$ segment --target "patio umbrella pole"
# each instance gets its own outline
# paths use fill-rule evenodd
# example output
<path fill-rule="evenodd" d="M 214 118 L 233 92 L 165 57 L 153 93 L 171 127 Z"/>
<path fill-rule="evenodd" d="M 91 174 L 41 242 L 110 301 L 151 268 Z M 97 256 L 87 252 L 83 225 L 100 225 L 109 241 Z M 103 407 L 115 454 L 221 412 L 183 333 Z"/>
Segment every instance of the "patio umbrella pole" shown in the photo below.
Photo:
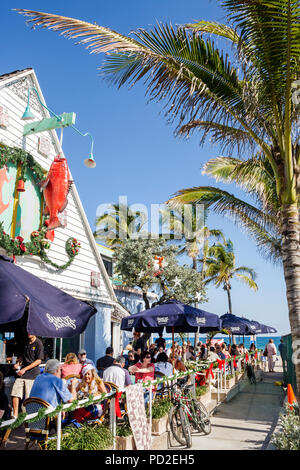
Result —
<path fill-rule="evenodd" d="M 53 359 L 57 358 L 56 357 L 56 338 L 53 338 Z"/>
<path fill-rule="evenodd" d="M 173 367 L 174 369 L 175 360 L 174 353 L 175 355 L 174 340 L 174 327 L 172 327 L 172 359 Z"/>

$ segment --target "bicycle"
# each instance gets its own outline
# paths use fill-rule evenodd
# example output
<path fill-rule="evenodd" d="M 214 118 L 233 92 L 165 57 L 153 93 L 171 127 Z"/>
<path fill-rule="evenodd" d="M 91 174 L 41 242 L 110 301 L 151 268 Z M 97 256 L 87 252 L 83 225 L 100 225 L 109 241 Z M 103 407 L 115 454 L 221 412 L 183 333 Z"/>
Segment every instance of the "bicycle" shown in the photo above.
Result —
<path fill-rule="evenodd" d="M 211 423 L 209 414 L 204 405 L 196 400 L 191 394 L 191 386 L 186 386 L 183 390 L 183 394 L 176 384 L 171 387 L 172 389 L 177 388 L 174 392 L 173 390 L 172 399 L 174 406 L 170 409 L 169 416 L 169 422 L 171 431 L 174 437 L 179 443 L 188 447 L 191 447 L 192 443 L 192 429 L 198 432 L 202 432 L 207 435 L 211 433 Z"/>

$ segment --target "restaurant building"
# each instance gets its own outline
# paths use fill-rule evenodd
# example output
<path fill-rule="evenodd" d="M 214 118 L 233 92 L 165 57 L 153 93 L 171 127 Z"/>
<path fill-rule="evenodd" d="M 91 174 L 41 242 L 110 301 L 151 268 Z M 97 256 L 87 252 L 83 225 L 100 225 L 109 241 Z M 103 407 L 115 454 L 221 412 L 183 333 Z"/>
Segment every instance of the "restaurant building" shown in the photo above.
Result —
<path fill-rule="evenodd" d="M 128 315 L 127 310 L 120 305 L 96 244 L 76 187 L 76 182 L 72 183 L 68 192 L 66 209 L 58 215 L 62 226 L 54 230 L 54 239 L 45 238 L 41 240 L 41 234 L 45 233 L 45 216 L 43 215 L 45 204 L 43 193 L 40 188 L 41 172 L 46 176 L 55 157 L 59 154 L 64 157 L 57 134 L 54 129 L 24 135 L 24 126 L 28 121 L 21 120 L 27 103 L 34 114 L 33 123 L 52 117 L 46 108 L 46 104 L 35 73 L 33 69 L 29 68 L 0 76 L 0 254 L 8 254 L 7 246 L 16 243 L 23 254 L 15 256 L 15 262 L 24 269 L 73 296 L 94 305 L 98 312 L 90 319 L 85 332 L 78 337 L 63 340 L 62 349 L 62 357 L 69 351 L 76 352 L 81 348 L 86 348 L 88 358 L 95 360 L 104 354 L 106 347 L 112 344 L 117 354 L 122 347 L 122 336 L 120 330 L 120 324 L 123 317 Z M 30 253 L 25 244 L 36 240 L 43 246 L 43 257 L 37 253 Z M 72 173 L 72 157 L 67 162 Z M 31 89 L 30 100 L 28 98 L 28 89 Z"/>

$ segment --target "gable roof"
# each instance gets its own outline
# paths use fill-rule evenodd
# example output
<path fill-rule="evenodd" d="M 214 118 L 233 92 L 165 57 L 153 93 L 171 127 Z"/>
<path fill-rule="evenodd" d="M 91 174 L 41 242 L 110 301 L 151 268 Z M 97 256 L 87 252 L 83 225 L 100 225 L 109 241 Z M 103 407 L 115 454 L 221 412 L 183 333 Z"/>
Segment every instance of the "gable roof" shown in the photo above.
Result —
<path fill-rule="evenodd" d="M 83 207 L 75 184 L 72 184 L 70 192 L 78 209 L 80 217 L 88 238 L 89 245 L 93 253 L 93 255 L 110 296 L 111 304 L 120 311 L 120 307 L 102 259 L 97 247 L 97 245 Z M 0 75 L 0 88 L 7 85 L 9 86 L 13 83 L 27 77 L 31 79 L 40 96 L 41 101 L 46 107 L 46 103 L 35 73 L 32 68 L 27 68 L 22 70 L 18 70 L 8 73 Z M 59 140 L 55 129 L 48 132 L 50 132 L 56 153 L 60 153 L 64 156 L 63 148 L 61 149 Z M 40 104 L 41 112 L 46 118 L 51 116 L 47 109 Z M 124 316 L 129 314 L 126 310 L 121 309 L 120 313 Z"/>

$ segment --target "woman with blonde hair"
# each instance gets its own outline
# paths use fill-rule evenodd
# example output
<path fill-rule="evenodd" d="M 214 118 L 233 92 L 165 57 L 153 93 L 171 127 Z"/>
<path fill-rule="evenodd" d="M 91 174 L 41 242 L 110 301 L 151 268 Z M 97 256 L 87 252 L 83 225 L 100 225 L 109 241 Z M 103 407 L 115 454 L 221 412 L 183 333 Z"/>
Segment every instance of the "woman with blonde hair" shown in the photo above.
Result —
<path fill-rule="evenodd" d="M 75 375 L 80 375 L 83 366 L 80 364 L 76 354 L 71 352 L 66 355 L 64 364 L 61 367 L 61 377 L 62 379 L 68 377 L 66 376 Z"/>
<path fill-rule="evenodd" d="M 88 398 L 90 395 L 97 396 L 107 392 L 103 381 L 98 375 L 95 368 L 90 364 L 88 364 L 82 368 L 82 379 L 77 386 L 76 390 L 78 399 Z M 102 415 L 103 411 L 103 404 L 93 404 L 85 408 L 80 408 L 74 411 L 73 415 L 73 419 L 80 423 L 86 420 L 97 419 Z"/>

